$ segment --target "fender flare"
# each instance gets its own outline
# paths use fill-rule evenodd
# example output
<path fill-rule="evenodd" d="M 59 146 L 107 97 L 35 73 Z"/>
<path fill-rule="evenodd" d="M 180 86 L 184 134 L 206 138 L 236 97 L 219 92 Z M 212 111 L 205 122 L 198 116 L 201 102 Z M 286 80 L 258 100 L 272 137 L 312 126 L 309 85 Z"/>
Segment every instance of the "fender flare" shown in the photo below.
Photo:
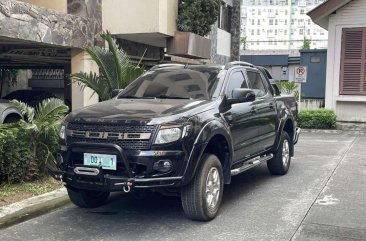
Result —
<path fill-rule="evenodd" d="M 280 120 L 278 127 L 277 135 L 272 149 L 273 152 L 277 151 L 279 147 L 281 138 L 283 133 L 286 122 L 289 120 L 292 122 L 294 128 L 293 132 L 295 133 L 295 129 L 296 125 L 295 124 L 296 122 L 292 116 L 293 115 L 285 114 Z M 291 146 L 290 155 L 293 156 L 294 154 L 294 149 L 292 144 Z M 294 139 L 290 140 L 293 141 L 293 140 Z"/>
<path fill-rule="evenodd" d="M 23 117 L 23 116 L 19 110 L 15 107 L 9 107 L 7 108 L 1 113 L 0 120 L 0 124 L 2 124 L 9 115 L 15 114 L 19 116 L 21 120 Z"/>
<path fill-rule="evenodd" d="M 231 179 L 230 171 L 232 162 L 233 146 L 232 141 L 229 130 L 226 126 L 226 124 L 219 120 L 215 119 L 207 122 L 201 130 L 195 141 L 191 152 L 189 156 L 187 165 L 183 175 L 184 178 L 183 181 L 184 184 L 188 184 L 193 178 L 199 165 L 201 164 L 201 159 L 208 144 L 213 137 L 218 135 L 222 135 L 225 139 L 228 145 L 229 150 L 229 154 L 225 163 L 223 167 L 224 177 L 225 183 L 230 183 Z"/>

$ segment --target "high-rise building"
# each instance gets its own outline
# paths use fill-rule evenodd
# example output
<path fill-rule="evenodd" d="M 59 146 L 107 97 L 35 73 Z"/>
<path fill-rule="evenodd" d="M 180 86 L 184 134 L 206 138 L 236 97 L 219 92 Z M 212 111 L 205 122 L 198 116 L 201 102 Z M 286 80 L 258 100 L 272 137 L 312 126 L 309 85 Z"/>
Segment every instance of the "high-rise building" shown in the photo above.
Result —
<path fill-rule="evenodd" d="M 310 47 L 313 49 L 320 49 L 327 48 L 327 40 L 328 36 L 327 31 L 314 24 L 310 18 L 305 14 L 326 0 L 243 0 L 241 9 L 242 27 L 241 25 L 242 49 L 244 49 L 244 43 L 246 50 L 283 50 L 298 49 L 302 48 L 305 38 L 310 40 Z"/>

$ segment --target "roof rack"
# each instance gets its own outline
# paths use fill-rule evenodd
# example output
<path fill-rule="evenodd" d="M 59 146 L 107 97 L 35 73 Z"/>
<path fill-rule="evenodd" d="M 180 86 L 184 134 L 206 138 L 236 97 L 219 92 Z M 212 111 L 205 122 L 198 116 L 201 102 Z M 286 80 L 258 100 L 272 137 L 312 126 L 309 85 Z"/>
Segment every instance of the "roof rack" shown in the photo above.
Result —
<path fill-rule="evenodd" d="M 230 62 L 225 65 L 225 69 L 228 69 L 234 66 L 241 66 L 254 67 L 254 65 L 250 63 L 241 61 L 233 61 L 231 62 Z"/>
<path fill-rule="evenodd" d="M 167 64 L 161 64 L 153 66 L 150 70 L 153 70 L 170 67 L 184 67 L 187 65 L 181 64 L 173 64 L 169 63 Z"/>

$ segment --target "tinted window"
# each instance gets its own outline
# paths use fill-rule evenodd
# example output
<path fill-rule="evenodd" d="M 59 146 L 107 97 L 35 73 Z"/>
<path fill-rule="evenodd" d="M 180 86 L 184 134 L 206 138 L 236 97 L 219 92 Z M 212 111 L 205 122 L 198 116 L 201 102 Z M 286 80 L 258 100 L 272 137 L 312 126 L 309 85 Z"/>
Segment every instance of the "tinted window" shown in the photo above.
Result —
<path fill-rule="evenodd" d="M 236 88 L 248 88 L 248 87 L 243 74 L 241 71 L 237 71 L 232 74 L 229 81 L 227 89 L 227 94 L 230 99 L 232 96 L 232 91 Z"/>
<path fill-rule="evenodd" d="M 210 99 L 215 91 L 219 80 L 218 76 L 220 69 L 216 67 L 204 67 L 200 66 L 196 67 L 192 66 L 187 68 L 168 68 L 149 71 L 132 82 L 119 96 L 119 98 L 137 97 L 140 98 L 178 98 L 201 99 Z"/>
<path fill-rule="evenodd" d="M 250 88 L 254 91 L 257 97 L 261 97 L 265 95 L 266 94 L 266 90 L 263 84 L 263 82 L 261 76 L 258 72 L 248 71 L 247 72 L 248 80 Z"/>

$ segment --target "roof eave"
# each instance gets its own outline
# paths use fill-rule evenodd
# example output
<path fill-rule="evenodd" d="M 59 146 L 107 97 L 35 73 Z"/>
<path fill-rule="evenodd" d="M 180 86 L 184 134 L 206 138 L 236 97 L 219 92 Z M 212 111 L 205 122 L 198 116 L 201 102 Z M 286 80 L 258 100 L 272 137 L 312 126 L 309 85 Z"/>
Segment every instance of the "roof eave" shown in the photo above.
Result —
<path fill-rule="evenodd" d="M 353 0 L 329 0 L 315 8 L 306 14 L 313 20 L 313 22 L 326 29 L 328 29 L 329 16 L 340 8 L 352 1 Z"/>

